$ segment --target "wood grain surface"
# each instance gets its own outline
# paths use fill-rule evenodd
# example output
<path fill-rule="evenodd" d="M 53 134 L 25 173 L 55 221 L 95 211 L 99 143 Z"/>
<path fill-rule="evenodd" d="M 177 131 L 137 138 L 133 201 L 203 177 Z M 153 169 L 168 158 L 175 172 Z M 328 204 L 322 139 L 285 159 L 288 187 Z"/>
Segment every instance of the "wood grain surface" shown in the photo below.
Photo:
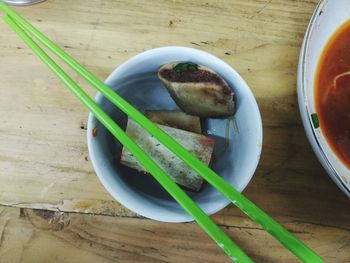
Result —
<path fill-rule="evenodd" d="M 161 46 L 178 45 L 192 47 L 207 51 L 221 58 L 237 70 L 247 81 L 258 101 L 264 125 L 264 140 L 261 161 L 254 177 L 244 193 L 260 207 L 282 223 L 329 262 L 350 262 L 350 201 L 333 183 L 317 161 L 306 139 L 299 115 L 296 94 L 296 71 L 301 42 L 309 19 L 318 0 L 246 0 L 224 1 L 177 1 L 49 0 L 41 4 L 16 9 L 26 18 L 99 77 L 104 80 L 115 67 L 139 52 Z M 95 175 L 89 159 L 86 142 L 86 123 L 88 112 L 63 86 L 4 23 L 0 23 L 0 122 L 0 258 L 0 262 L 204 262 L 230 262 L 227 258 L 196 224 L 168 224 L 143 219 L 114 201 L 102 186 Z M 212 217 L 257 262 L 298 262 L 296 258 L 232 205 Z M 90 95 L 96 93 L 74 74 L 74 79 L 85 87 Z"/>

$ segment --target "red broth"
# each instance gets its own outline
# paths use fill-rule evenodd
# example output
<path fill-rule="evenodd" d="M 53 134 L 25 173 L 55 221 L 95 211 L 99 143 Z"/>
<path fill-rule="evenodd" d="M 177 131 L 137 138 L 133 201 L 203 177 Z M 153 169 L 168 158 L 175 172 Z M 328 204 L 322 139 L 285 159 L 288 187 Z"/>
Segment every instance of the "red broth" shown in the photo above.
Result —
<path fill-rule="evenodd" d="M 337 30 L 331 38 L 324 49 L 318 64 L 315 80 L 315 97 L 316 109 L 321 129 L 332 149 L 341 161 L 350 169 L 350 21 L 348 21 Z"/>

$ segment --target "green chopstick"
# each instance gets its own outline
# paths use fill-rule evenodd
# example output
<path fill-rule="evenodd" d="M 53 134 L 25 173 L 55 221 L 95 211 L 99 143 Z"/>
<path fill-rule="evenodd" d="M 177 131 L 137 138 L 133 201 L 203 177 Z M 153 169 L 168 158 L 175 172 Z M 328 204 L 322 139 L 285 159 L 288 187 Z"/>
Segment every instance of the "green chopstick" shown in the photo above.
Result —
<path fill-rule="evenodd" d="M 155 137 L 163 144 L 173 152 L 214 187 L 228 198 L 232 202 L 251 218 L 258 223 L 267 231 L 298 257 L 305 262 L 324 262 L 321 258 L 298 239 L 251 202 L 213 171 L 191 154 L 184 148 L 145 117 L 131 105 L 118 95 L 101 81 L 83 67 L 54 43 L 37 30 L 29 23 L 14 11 L 6 5 L 0 3 L 0 7 L 18 23 L 21 27 L 25 29 L 33 35 L 48 48 L 71 67 L 81 75 L 116 106 L 137 122 L 146 130 Z M 155 178 L 159 181 L 156 175 Z M 166 187 L 162 184 L 165 189 Z"/>
<path fill-rule="evenodd" d="M 165 172 L 120 128 L 78 85 L 38 46 L 28 35 L 25 31 L 23 31 L 9 15 L 5 15 L 4 19 L 7 23 L 22 39 L 34 52 L 63 82 L 81 101 L 106 128 L 127 148 L 142 165 L 147 170 L 152 174 L 155 178 L 169 193 L 199 224 L 208 234 L 224 251 L 231 259 L 238 263 L 253 262 L 211 219 L 203 211 L 179 186 L 175 184 Z"/>

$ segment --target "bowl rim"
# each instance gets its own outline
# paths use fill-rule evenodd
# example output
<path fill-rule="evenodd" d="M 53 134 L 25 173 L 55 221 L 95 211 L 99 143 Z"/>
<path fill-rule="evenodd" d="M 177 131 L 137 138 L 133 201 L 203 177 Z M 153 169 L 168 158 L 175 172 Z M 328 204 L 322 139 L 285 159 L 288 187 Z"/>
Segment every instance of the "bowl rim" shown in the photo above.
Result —
<path fill-rule="evenodd" d="M 311 18 L 306 31 L 303 41 L 300 53 L 298 66 L 297 89 L 299 109 L 302 120 L 303 126 L 309 141 L 315 154 L 320 162 L 331 178 L 337 185 L 346 195 L 350 197 L 350 189 L 343 181 L 336 171 L 330 160 L 327 158 L 326 154 L 319 141 L 316 135 L 315 131 L 311 117 L 308 113 L 307 95 L 306 94 L 307 86 L 305 74 L 305 69 L 307 62 L 307 52 L 309 45 L 311 35 L 316 25 L 317 17 L 318 19 L 319 14 L 328 2 L 330 0 L 321 0 L 316 7 Z"/>
<path fill-rule="evenodd" d="M 258 121 L 256 134 L 260 142 L 261 142 L 256 153 L 255 163 L 251 165 L 251 171 L 246 182 L 242 187 L 242 189 L 237 189 L 241 192 L 245 189 L 251 180 L 255 173 L 261 157 L 263 137 L 263 129 L 261 115 L 256 99 L 252 91 L 246 82 L 237 71 L 226 62 L 212 54 L 202 50 L 183 46 L 166 46 L 164 47 L 160 47 L 147 50 L 137 54 L 129 58 L 122 63 L 115 69 L 112 71 L 105 81 L 107 85 L 114 77 L 120 71 L 130 63 L 148 54 L 169 51 L 180 50 L 198 52 L 206 55 L 218 60 L 234 74 L 237 76 L 240 82 L 246 89 L 252 99 L 252 103 L 255 111 L 256 111 Z M 96 175 L 109 194 L 117 201 L 125 207 L 134 212 L 140 215 L 157 221 L 178 223 L 183 222 L 191 222 L 195 220 L 189 216 L 185 217 L 179 216 L 175 218 L 164 217 L 160 218 L 150 213 L 145 212 L 145 210 L 135 208 L 129 203 L 127 199 L 120 195 L 115 194 L 115 192 L 110 186 L 105 178 L 101 174 L 100 166 L 95 159 L 95 153 L 92 149 L 92 142 L 91 137 L 93 122 L 95 118 L 90 111 L 88 118 L 87 127 L 87 142 L 90 159 Z M 216 213 L 224 208 L 232 202 L 227 199 L 215 207 L 212 207 L 206 211 L 203 211 L 209 216 Z M 99 104 L 103 96 L 99 91 L 94 98 L 95 102 Z"/>

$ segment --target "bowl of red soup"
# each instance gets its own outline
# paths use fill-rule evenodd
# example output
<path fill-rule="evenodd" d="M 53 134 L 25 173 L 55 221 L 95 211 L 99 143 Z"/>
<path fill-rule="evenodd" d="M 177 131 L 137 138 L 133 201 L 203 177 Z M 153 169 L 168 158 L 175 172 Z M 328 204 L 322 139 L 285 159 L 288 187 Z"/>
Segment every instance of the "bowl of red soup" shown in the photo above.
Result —
<path fill-rule="evenodd" d="M 339 0 L 335 1 L 325 0 L 319 3 L 312 17 L 304 38 L 299 60 L 298 75 L 298 97 L 301 116 L 306 133 L 316 155 L 334 182 L 350 197 L 350 11 L 350 0 Z"/>

